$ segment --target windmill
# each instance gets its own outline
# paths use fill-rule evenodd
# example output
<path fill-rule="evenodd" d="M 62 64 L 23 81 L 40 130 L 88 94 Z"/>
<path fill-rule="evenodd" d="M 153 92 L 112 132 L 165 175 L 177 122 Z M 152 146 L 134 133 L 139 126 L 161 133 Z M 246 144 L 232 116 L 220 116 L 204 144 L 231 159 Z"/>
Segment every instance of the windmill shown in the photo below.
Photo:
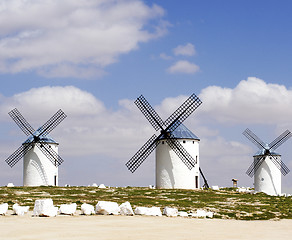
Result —
<path fill-rule="evenodd" d="M 58 143 L 53 140 L 48 134 L 68 116 L 60 109 L 56 112 L 48 121 L 35 131 L 29 123 L 25 119 L 19 111 L 16 108 L 8 113 L 9 115 L 19 127 L 29 138 L 11 155 L 4 161 L 12 168 L 23 157 L 23 186 L 58 185 L 58 166 L 64 161 L 58 154 Z"/>
<path fill-rule="evenodd" d="M 126 164 L 127 167 L 133 174 L 155 148 L 156 150 L 156 188 L 180 188 L 193 189 L 199 187 L 199 173 L 203 174 L 199 165 L 199 139 L 186 128 L 182 123 L 190 115 L 202 104 L 201 100 L 193 93 L 165 122 L 164 122 L 148 102 L 142 95 L 134 102 L 156 131 L 160 130 L 158 137 L 155 133 L 138 151 Z M 205 178 L 202 174 L 205 183 L 204 186 L 209 187 Z M 177 136 L 181 134 L 181 138 Z"/>
<path fill-rule="evenodd" d="M 245 136 L 259 148 L 259 151 L 253 156 L 254 160 L 246 172 L 247 176 L 254 177 L 254 185 L 255 191 L 260 192 L 264 192 L 270 195 L 277 195 L 281 194 L 281 174 L 285 175 L 289 173 L 290 171 L 286 165 L 282 162 L 280 154 L 274 152 L 275 150 L 292 136 L 291 131 L 287 130 L 269 144 L 265 143 L 250 130 L 247 128 L 243 133 L 244 137 Z"/>

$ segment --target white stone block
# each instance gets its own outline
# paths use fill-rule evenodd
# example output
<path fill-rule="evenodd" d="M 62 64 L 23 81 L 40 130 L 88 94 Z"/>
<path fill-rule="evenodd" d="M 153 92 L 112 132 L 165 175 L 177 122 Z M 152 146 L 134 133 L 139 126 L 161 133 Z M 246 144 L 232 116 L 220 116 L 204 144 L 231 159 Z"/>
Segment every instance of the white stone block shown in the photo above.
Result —
<path fill-rule="evenodd" d="M 118 215 L 120 211 L 119 205 L 118 204 L 114 202 L 104 201 L 99 201 L 96 205 L 96 214 L 109 215 Z"/>
<path fill-rule="evenodd" d="M 196 216 L 199 218 L 205 218 L 206 216 L 206 212 L 207 211 L 203 210 L 198 209 L 196 213 Z"/>
<path fill-rule="evenodd" d="M 74 215 L 76 211 L 77 205 L 76 203 L 71 203 L 73 204 L 61 204 L 59 209 L 59 213 L 61 214 L 70 215 Z"/>
<path fill-rule="evenodd" d="M 81 205 L 81 214 L 87 215 L 91 215 L 95 214 L 94 207 L 93 205 L 87 204 L 85 203 Z"/>
<path fill-rule="evenodd" d="M 19 215 L 23 215 L 28 212 L 29 208 L 29 206 L 19 206 L 17 203 L 13 205 L 13 214 Z"/>
<path fill-rule="evenodd" d="M 135 214 L 139 215 L 154 216 L 162 216 L 162 215 L 161 211 L 159 207 L 149 207 L 151 208 L 145 207 L 137 207 L 135 210 Z"/>
<path fill-rule="evenodd" d="M 209 218 L 213 218 L 214 214 L 213 212 L 206 212 L 206 217 Z"/>
<path fill-rule="evenodd" d="M 6 214 L 8 210 L 8 203 L 2 203 L 4 204 L 0 204 L 0 215 L 6 215 Z"/>
<path fill-rule="evenodd" d="M 130 203 L 128 202 L 124 202 L 126 203 L 122 203 L 120 206 L 120 214 L 123 215 L 132 215 L 130 216 L 134 215 L 134 213 Z"/>
<path fill-rule="evenodd" d="M 177 217 L 178 215 L 178 209 L 176 208 L 165 207 L 163 211 L 163 214 L 169 217 Z"/>
<path fill-rule="evenodd" d="M 54 207 L 52 199 L 38 199 L 40 200 L 36 200 L 35 203 L 33 211 L 33 215 L 36 216 L 43 216 L 50 217 L 57 216 L 58 211 L 58 207 Z"/>
<path fill-rule="evenodd" d="M 183 211 L 179 211 L 178 214 L 178 216 L 183 217 L 188 217 L 189 216 L 188 213 Z"/>
<path fill-rule="evenodd" d="M 214 190 L 219 190 L 219 186 L 212 186 L 211 189 Z"/>
<path fill-rule="evenodd" d="M 14 184 L 13 183 L 9 183 L 8 182 L 7 187 L 14 187 Z"/>
<path fill-rule="evenodd" d="M 138 215 L 146 215 L 146 213 L 148 209 L 147 207 L 136 207 L 135 212 L 134 213 Z"/>
<path fill-rule="evenodd" d="M 92 187 L 97 187 L 98 186 L 95 182 L 94 184 L 93 182 Z"/>
<path fill-rule="evenodd" d="M 107 187 L 103 184 L 100 184 L 98 187 L 98 188 L 105 189 Z"/>

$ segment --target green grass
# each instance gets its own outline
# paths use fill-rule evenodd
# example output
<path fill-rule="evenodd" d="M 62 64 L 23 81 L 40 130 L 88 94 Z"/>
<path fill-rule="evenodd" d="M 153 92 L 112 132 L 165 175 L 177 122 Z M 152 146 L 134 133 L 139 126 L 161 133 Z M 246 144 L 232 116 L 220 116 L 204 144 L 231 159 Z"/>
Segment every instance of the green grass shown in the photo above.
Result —
<path fill-rule="evenodd" d="M 137 188 L 128 187 L 126 188 L 111 188 L 101 189 L 94 187 L 14 187 L 10 188 L 4 187 L 0 187 L 0 203 L 7 202 L 11 208 L 14 203 L 33 207 L 36 199 L 52 198 L 56 206 L 65 203 L 77 203 L 79 206 L 83 203 L 88 203 L 94 205 L 99 201 L 113 201 L 120 204 L 126 201 L 130 202 L 133 208 L 140 206 L 157 206 L 163 208 L 167 206 L 177 208 L 181 211 L 193 212 L 199 209 L 215 212 L 214 217 L 223 219 L 257 220 L 280 219 L 292 219 L 292 198 L 288 197 L 270 196 L 263 193 L 254 194 L 242 193 L 238 193 L 232 188 L 228 188 L 218 191 L 210 190 L 185 190 Z"/>

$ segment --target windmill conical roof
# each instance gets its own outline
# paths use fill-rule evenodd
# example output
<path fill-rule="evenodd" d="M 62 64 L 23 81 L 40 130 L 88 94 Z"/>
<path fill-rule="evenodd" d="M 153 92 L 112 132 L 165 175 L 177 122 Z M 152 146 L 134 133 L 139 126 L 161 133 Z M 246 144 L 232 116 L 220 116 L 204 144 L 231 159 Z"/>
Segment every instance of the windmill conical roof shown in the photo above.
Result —
<path fill-rule="evenodd" d="M 172 133 L 173 136 L 177 139 L 187 139 L 200 140 L 196 135 L 187 128 L 184 124 L 180 124 Z M 165 139 L 166 137 L 164 135 L 159 139 Z"/>
<path fill-rule="evenodd" d="M 258 156 L 262 156 L 265 155 L 265 149 L 264 148 L 259 150 L 254 154 L 254 157 Z M 281 154 L 274 152 L 270 152 L 270 155 L 279 156 L 281 156 Z"/>
<path fill-rule="evenodd" d="M 48 135 L 44 136 L 40 136 L 40 142 L 44 142 L 49 143 L 58 144 L 53 138 Z M 34 132 L 33 135 L 28 136 L 30 137 L 22 144 L 30 143 L 34 141 L 34 136 L 38 136 L 40 133 L 41 128 L 40 130 L 40 128 Z"/>

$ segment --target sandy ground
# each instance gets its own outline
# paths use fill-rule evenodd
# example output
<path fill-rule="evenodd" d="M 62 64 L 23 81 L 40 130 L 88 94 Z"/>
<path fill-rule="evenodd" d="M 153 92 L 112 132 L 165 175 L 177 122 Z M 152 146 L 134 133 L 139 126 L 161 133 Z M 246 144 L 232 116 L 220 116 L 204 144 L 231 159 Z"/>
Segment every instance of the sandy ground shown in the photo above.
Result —
<path fill-rule="evenodd" d="M 245 221 L 229 220 L 207 219 L 157 217 L 137 216 L 103 216 L 99 215 L 91 216 L 68 216 L 60 215 L 56 217 L 47 218 L 43 217 L 32 217 L 30 212 L 27 216 L 14 216 L 12 215 L 0 216 L 0 239 L 11 240 L 9 239 L 26 240 L 64 240 L 69 240 L 97 239 L 101 240 L 116 239 L 138 240 L 151 239 L 155 240 L 164 239 L 184 239 L 225 240 L 250 239 L 273 240 L 277 239 L 286 240 L 292 240 L 292 220 L 270 221 Z"/>

